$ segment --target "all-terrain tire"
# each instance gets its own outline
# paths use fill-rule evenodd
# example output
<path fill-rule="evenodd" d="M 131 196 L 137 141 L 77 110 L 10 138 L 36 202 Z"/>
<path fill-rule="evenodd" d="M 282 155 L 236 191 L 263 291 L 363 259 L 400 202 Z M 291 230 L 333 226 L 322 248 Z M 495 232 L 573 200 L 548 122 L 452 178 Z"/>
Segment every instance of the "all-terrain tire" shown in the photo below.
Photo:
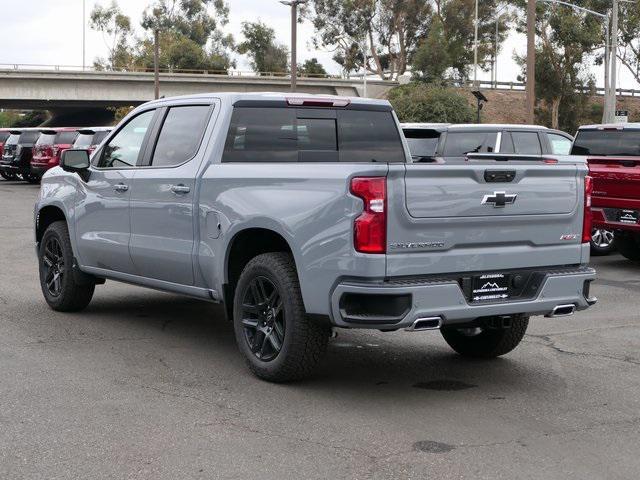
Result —
<path fill-rule="evenodd" d="M 511 327 L 498 329 L 482 327 L 479 332 L 471 333 L 476 329 L 460 329 L 451 327 L 441 328 L 441 333 L 445 340 L 453 350 L 464 356 L 480 358 L 494 358 L 510 352 L 520 343 L 524 336 L 529 322 L 529 316 L 520 315 L 512 319 Z"/>
<path fill-rule="evenodd" d="M 79 282 L 73 270 L 74 259 L 67 224 L 63 221 L 57 221 L 49 225 L 45 232 L 39 245 L 38 256 L 41 288 L 46 301 L 53 310 L 67 312 L 73 312 L 82 310 L 90 303 L 95 289 L 95 283 L 89 280 Z M 53 276 L 48 275 L 52 272 L 49 264 L 59 261 L 61 266 L 55 270 L 62 273 L 59 277 L 58 292 L 54 293 L 49 285 Z M 59 248 L 50 248 L 56 244 Z"/>
<path fill-rule="evenodd" d="M 626 258 L 633 261 L 640 261 L 640 234 L 626 232 L 621 233 L 616 233 L 616 246 L 619 252 Z"/>
<path fill-rule="evenodd" d="M 234 302 L 234 327 L 237 344 L 252 372 L 261 379 L 273 382 L 284 382 L 306 378 L 313 372 L 325 353 L 330 333 L 329 327 L 308 317 L 305 310 L 295 266 L 292 255 L 282 252 L 260 254 L 248 262 L 241 274 L 235 289 Z M 248 317 L 259 317 L 252 313 L 248 314 L 246 308 L 248 295 L 256 281 L 268 283 L 272 293 L 276 288 L 281 301 L 278 311 L 283 312 L 283 316 L 277 317 L 284 327 L 283 339 L 280 343 L 281 347 L 275 358 L 271 358 L 267 361 L 259 358 L 259 354 L 251 343 L 256 337 L 250 338 L 255 330 L 246 326 Z M 263 315 L 262 319 L 266 322 L 267 317 Z"/>

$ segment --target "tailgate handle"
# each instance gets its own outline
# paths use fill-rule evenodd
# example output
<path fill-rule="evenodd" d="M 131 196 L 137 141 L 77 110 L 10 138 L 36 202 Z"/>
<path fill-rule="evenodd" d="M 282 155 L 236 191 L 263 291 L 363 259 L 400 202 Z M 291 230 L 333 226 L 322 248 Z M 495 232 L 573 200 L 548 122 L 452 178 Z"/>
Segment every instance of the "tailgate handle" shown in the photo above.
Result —
<path fill-rule="evenodd" d="M 511 182 L 514 180 L 516 173 L 514 170 L 486 170 L 484 173 L 484 178 L 487 183 L 492 183 Z"/>

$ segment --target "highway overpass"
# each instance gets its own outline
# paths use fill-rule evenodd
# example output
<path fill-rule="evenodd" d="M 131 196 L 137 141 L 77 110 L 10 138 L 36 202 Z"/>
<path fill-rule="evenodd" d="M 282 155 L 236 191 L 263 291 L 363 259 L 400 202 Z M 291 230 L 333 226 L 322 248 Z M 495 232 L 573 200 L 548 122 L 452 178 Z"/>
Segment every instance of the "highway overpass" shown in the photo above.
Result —
<path fill-rule="evenodd" d="M 54 110 L 73 108 L 91 108 L 136 105 L 152 99 L 154 95 L 153 72 L 117 72 L 34 70 L 8 69 L 0 69 L 0 108 L 15 109 L 37 109 Z M 237 92 L 252 91 L 289 92 L 289 78 L 270 76 L 235 76 L 188 73 L 161 73 L 160 78 L 160 95 L 169 96 L 209 92 L 219 92 L 232 91 Z M 306 78 L 299 78 L 297 91 L 310 93 L 355 96 L 363 96 L 362 79 Z M 386 81 L 370 81 L 367 86 L 367 96 L 378 98 L 398 83 Z"/>

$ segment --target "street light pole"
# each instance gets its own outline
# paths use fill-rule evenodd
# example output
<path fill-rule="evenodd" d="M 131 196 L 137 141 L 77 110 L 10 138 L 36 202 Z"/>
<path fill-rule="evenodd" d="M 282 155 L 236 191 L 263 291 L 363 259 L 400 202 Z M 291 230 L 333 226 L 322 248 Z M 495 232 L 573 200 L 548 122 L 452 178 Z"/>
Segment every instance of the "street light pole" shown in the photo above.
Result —
<path fill-rule="evenodd" d="M 619 5 L 618 0 L 613 0 L 611 35 L 611 45 L 610 49 L 611 61 L 610 88 L 611 92 L 609 98 L 610 103 L 609 108 L 609 112 L 611 116 L 610 120 L 611 122 L 615 120 L 615 116 L 617 96 L 617 56 L 618 34 L 618 23 Z"/>
<path fill-rule="evenodd" d="M 536 0 L 527 0 L 527 39 L 526 94 L 527 116 L 527 121 L 530 125 L 535 123 L 535 33 L 536 11 Z"/>
<path fill-rule="evenodd" d="M 291 86 L 290 88 L 292 92 L 296 92 L 297 80 L 297 6 L 305 4 L 309 1 L 307 0 L 281 0 L 280 3 L 291 7 L 291 82 Z"/>
<path fill-rule="evenodd" d="M 475 10 L 474 33 L 474 88 L 477 88 L 477 80 L 478 58 L 478 0 L 475 0 Z"/>
<path fill-rule="evenodd" d="M 159 98 L 159 30 L 156 28 L 154 31 L 154 98 L 157 99 Z"/>
<path fill-rule="evenodd" d="M 83 29 L 82 30 L 82 67 L 83 71 L 85 70 L 86 58 L 86 12 L 86 0 L 82 0 L 83 4 L 82 5 Z"/>
<path fill-rule="evenodd" d="M 610 66 L 611 51 L 610 40 L 609 19 L 608 15 L 604 14 L 561 0 L 539 0 L 545 2 L 563 5 L 570 8 L 597 16 L 603 20 L 605 25 L 605 55 L 604 64 L 605 68 L 604 77 L 604 105 L 602 123 L 609 123 L 614 121 L 615 100 L 612 96 L 615 90 L 615 75 L 611 72 L 612 76 L 610 80 Z M 617 0 L 614 0 L 614 4 L 617 6 Z M 612 53 L 615 55 L 615 51 Z"/>

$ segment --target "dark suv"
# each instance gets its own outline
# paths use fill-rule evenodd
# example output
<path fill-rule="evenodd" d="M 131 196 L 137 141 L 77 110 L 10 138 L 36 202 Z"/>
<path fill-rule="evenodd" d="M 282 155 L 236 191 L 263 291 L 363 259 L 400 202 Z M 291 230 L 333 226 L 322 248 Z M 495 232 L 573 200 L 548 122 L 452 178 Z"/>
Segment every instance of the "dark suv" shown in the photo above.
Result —
<path fill-rule="evenodd" d="M 570 152 L 573 139 L 570 134 L 540 126 L 489 124 L 440 124 L 406 123 L 401 125 L 414 160 L 430 162 L 446 162 L 456 160 L 464 160 L 466 153 L 511 153 L 529 155 L 539 155 L 543 154 L 566 155 Z"/>
<path fill-rule="evenodd" d="M 31 161 L 33 153 L 33 148 L 41 133 L 39 129 L 31 128 L 10 130 L 10 135 L 5 143 L 3 155 L 0 161 L 0 172 L 10 175 L 21 175 L 23 179 L 33 183 L 39 183 L 39 177 L 31 172 Z"/>
<path fill-rule="evenodd" d="M 2 158 L 4 150 L 4 145 L 6 141 L 9 137 L 11 135 L 9 129 L 0 129 L 0 159 Z M 0 176 L 6 180 L 15 180 L 15 175 L 0 170 Z"/>

